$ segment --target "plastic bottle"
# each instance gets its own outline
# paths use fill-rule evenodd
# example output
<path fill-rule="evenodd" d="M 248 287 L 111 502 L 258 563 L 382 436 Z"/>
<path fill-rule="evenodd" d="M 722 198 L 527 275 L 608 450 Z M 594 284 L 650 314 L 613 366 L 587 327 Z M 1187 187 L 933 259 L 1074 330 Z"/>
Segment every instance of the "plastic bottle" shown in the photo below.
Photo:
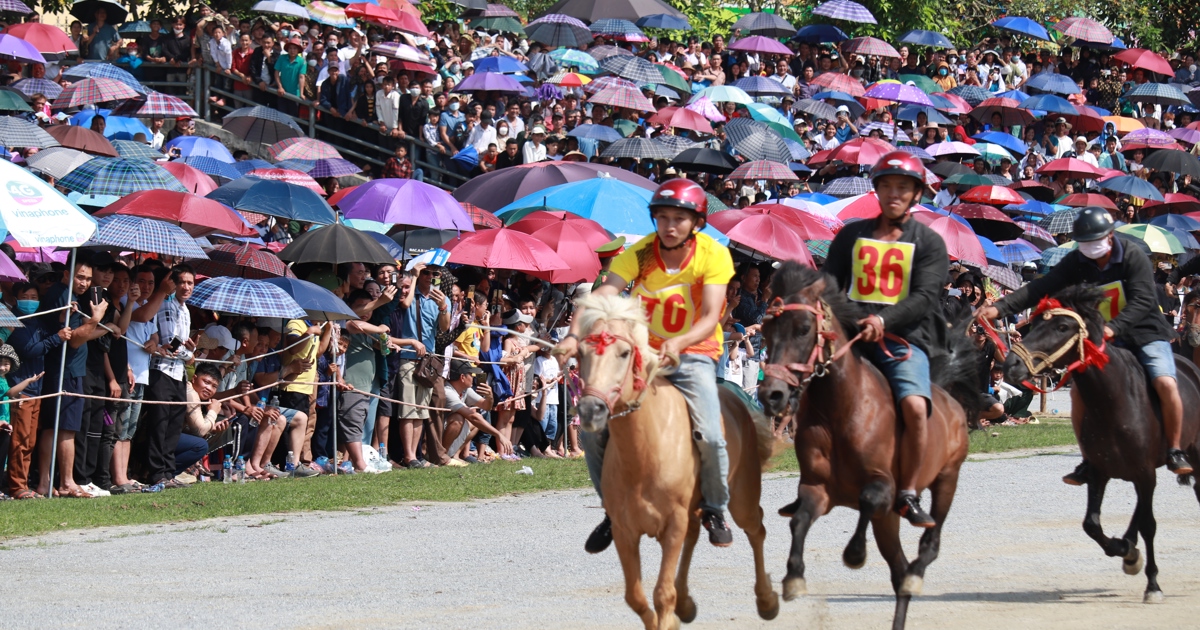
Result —
<path fill-rule="evenodd" d="M 294 471 L 296 467 L 294 461 L 294 451 L 288 451 L 286 460 L 285 461 L 285 471 L 290 472 Z"/>
<path fill-rule="evenodd" d="M 245 483 L 245 462 L 243 456 L 238 456 L 236 463 L 236 474 L 238 483 Z"/>
<path fill-rule="evenodd" d="M 271 398 L 268 406 L 278 410 L 280 407 L 280 403 L 278 395 L 271 396 Z"/>
<path fill-rule="evenodd" d="M 265 398 L 259 398 L 259 399 L 256 405 L 257 408 L 265 412 L 266 402 Z M 257 419 L 256 421 L 251 415 L 249 422 L 250 427 L 258 427 L 260 423 Z"/>
<path fill-rule="evenodd" d="M 231 484 L 233 481 L 233 470 L 232 455 L 226 455 L 223 462 L 222 473 L 223 484 Z"/>
<path fill-rule="evenodd" d="M 390 471 L 390 465 L 388 461 L 388 455 L 386 445 L 386 443 L 381 441 L 379 445 L 378 451 L 381 462 L 380 468 L 382 469 L 385 466 L 385 464 Z"/>

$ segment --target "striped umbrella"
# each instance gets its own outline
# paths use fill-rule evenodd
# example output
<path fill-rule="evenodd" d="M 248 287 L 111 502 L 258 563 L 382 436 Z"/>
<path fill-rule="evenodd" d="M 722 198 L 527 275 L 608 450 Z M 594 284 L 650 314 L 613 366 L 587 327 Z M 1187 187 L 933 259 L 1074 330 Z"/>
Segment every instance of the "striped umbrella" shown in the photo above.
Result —
<path fill-rule="evenodd" d="M 320 0 L 316 0 L 306 7 L 308 14 L 316 21 L 321 24 L 342 28 L 352 28 L 356 25 L 355 21 L 347 16 L 344 8 L 333 3 Z"/>
<path fill-rule="evenodd" d="M 296 158 L 301 159 L 339 158 L 342 157 L 334 147 L 322 141 L 306 137 L 288 138 L 268 146 L 268 156 L 277 161 Z"/>
<path fill-rule="evenodd" d="M 153 117 L 175 118 L 180 117 L 198 117 L 197 113 L 187 102 L 176 96 L 151 91 L 142 99 L 130 100 L 113 109 L 113 115 L 148 118 Z"/>
<path fill-rule="evenodd" d="M 255 317 L 306 318 L 307 313 L 284 289 L 264 281 L 237 277 L 214 277 L 197 284 L 187 304 L 203 309 L 223 313 Z"/>
<path fill-rule="evenodd" d="M 270 169 L 259 169 L 251 171 L 246 175 L 249 177 L 256 177 L 266 180 L 280 181 L 306 188 L 320 195 L 324 195 L 325 191 L 313 178 L 302 172 L 278 168 Z"/>
<path fill-rule="evenodd" d="M 698 146 L 700 144 L 676 135 L 658 135 L 652 141 L 664 145 L 670 152 L 672 159 L 678 156 L 682 151 Z"/>
<path fill-rule="evenodd" d="M 51 176 L 59 180 L 95 157 L 95 156 L 68 147 L 54 147 L 47 149 L 41 150 L 25 159 L 31 169 Z"/>
<path fill-rule="evenodd" d="M 657 111 L 649 99 L 642 95 L 641 91 L 635 88 L 631 89 L 623 86 L 603 89 L 592 96 L 588 101 L 593 104 L 602 104 L 641 111 L 652 112 Z"/>
<path fill-rule="evenodd" d="M 726 179 L 759 180 L 795 180 L 799 178 L 786 165 L 776 162 L 764 160 L 757 160 L 744 163 L 733 171 Z"/>
<path fill-rule="evenodd" d="M 179 159 L 178 161 L 211 176 L 228 180 L 239 179 L 243 174 L 235 168 L 232 164 L 207 156 L 189 156 Z"/>
<path fill-rule="evenodd" d="M 134 98 L 139 96 L 138 92 L 121 82 L 113 79 L 101 78 L 87 78 L 72 84 L 65 88 L 58 98 L 54 99 L 52 106 L 58 109 L 62 109 L 90 104 Z"/>
<path fill-rule="evenodd" d="M 754 76 L 740 79 L 732 84 L 738 88 L 753 96 L 787 96 L 791 94 L 791 90 L 785 87 L 775 79 L 768 77 Z"/>
<path fill-rule="evenodd" d="M 143 95 L 151 91 L 143 85 L 128 71 L 110 63 L 96 62 L 85 62 L 65 69 L 62 74 L 63 78 L 69 80 L 75 80 L 89 78 L 99 78 L 112 79 L 122 83 Z"/>
<path fill-rule="evenodd" d="M 165 157 L 162 153 L 153 149 L 147 144 L 130 140 L 111 140 L 112 143 L 116 149 L 120 157 L 128 159 L 140 159 L 152 161 L 156 161 Z"/>
<path fill-rule="evenodd" d="M 996 244 L 1000 249 L 1004 262 L 1011 264 L 1017 264 L 1037 260 L 1041 258 L 1041 250 L 1033 244 L 1023 239 L 1018 238 L 1010 241 L 997 241 Z"/>
<path fill-rule="evenodd" d="M 295 277 L 290 268 L 271 251 L 257 248 L 247 243 L 223 243 L 208 252 L 209 260 L 198 262 L 194 266 L 196 272 L 210 277 L 225 276 L 253 279 L 262 279 L 276 277 Z"/>
<path fill-rule="evenodd" d="M 850 0 L 830 0 L 813 9 L 813 14 L 846 21 L 870 24 L 877 24 L 877 20 L 865 6 Z"/>
<path fill-rule="evenodd" d="M 491 212 L 469 203 L 463 202 L 459 202 L 470 218 L 473 225 L 478 229 L 489 229 L 502 227 L 505 223 Z"/>
<path fill-rule="evenodd" d="M 122 196 L 144 190 L 162 189 L 183 192 L 187 192 L 177 179 L 158 164 L 142 160 L 97 157 L 84 164 L 57 182 L 62 187 L 79 192 L 96 195 L 109 195 Z"/>
<path fill-rule="evenodd" d="M 861 177 L 844 177 L 834 180 L 827 185 L 821 192 L 825 194 L 843 198 L 861 195 L 871 192 L 872 188 L 870 181 Z"/>
<path fill-rule="evenodd" d="M 12 87 L 24 94 L 31 97 L 34 94 L 40 93 L 52 100 L 58 97 L 62 91 L 62 86 L 55 82 L 42 78 L 26 78 L 13 83 Z"/>
<path fill-rule="evenodd" d="M 912 141 L 904 131 L 893 124 L 880 121 L 876 121 L 863 126 L 859 130 L 860 136 L 867 137 L 872 131 L 879 130 L 884 138 L 893 143 L 898 141 L 907 142 Z"/>
<path fill-rule="evenodd" d="M 727 137 L 735 151 L 747 160 L 769 160 L 786 164 L 792 161 L 791 152 L 778 134 L 763 123 L 743 118 L 737 118 L 730 121 L 725 128 Z"/>
<path fill-rule="evenodd" d="M 582 87 L 592 82 L 591 78 L 579 73 L 563 71 L 560 71 L 545 82 L 564 87 Z"/>
<path fill-rule="evenodd" d="M 43 149 L 60 146 L 60 142 L 47 132 L 35 124 L 16 117 L 6 116 L 0 118 L 0 142 L 6 147 L 35 148 Z"/>
<path fill-rule="evenodd" d="M 1068 17 L 1054 24 L 1052 28 L 1076 39 L 1099 44 L 1109 44 L 1113 42 L 1114 36 L 1108 29 L 1094 20 L 1083 17 Z"/>
<path fill-rule="evenodd" d="M 653 63 L 639 57 L 629 56 L 611 56 L 599 62 L 599 67 L 603 70 L 636 83 L 660 83 L 664 81 L 663 75 Z"/>
<path fill-rule="evenodd" d="M 609 145 L 600 155 L 605 158 L 626 158 L 660 160 L 668 160 L 673 158 L 675 154 L 669 148 L 662 144 L 646 138 L 636 137 L 622 139 Z"/>
<path fill-rule="evenodd" d="M 880 39 L 872 37 L 857 37 L 844 42 L 842 45 L 843 50 L 848 54 L 870 55 L 891 58 L 900 58 L 900 54 L 896 49 L 886 42 Z"/>
<path fill-rule="evenodd" d="M 130 215 L 115 215 L 98 219 L 96 235 L 81 247 L 110 247 L 130 250 L 143 253 L 152 253 L 189 259 L 206 259 L 207 255 L 187 232 L 178 226 L 162 221 Z"/>

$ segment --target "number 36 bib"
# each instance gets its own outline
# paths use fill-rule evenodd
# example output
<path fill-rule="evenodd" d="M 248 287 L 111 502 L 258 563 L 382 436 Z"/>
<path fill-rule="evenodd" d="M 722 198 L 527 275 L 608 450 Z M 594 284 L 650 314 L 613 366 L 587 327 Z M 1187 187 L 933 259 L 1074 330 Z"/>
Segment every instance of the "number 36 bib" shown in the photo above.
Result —
<path fill-rule="evenodd" d="M 910 289 L 912 266 L 915 248 L 913 243 L 884 241 L 864 238 L 858 238 L 853 246 L 853 282 L 849 295 L 852 300 L 860 302 L 891 305 L 899 302 L 908 296 Z"/>

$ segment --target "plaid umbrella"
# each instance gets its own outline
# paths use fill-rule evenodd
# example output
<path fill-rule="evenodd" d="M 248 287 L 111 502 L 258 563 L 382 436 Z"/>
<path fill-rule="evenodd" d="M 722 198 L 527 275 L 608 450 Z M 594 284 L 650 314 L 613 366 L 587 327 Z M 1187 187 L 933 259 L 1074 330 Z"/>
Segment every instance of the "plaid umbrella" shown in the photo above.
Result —
<path fill-rule="evenodd" d="M 566 48 L 559 48 L 549 53 L 549 57 L 563 66 L 571 66 L 583 70 L 594 71 L 599 69 L 598 61 L 601 59 L 588 53 L 576 49 Z M 610 46 L 598 47 L 601 48 L 617 48 Z"/>
<path fill-rule="evenodd" d="M 142 95 L 147 94 L 150 90 L 140 83 L 130 72 L 110 63 L 100 62 L 87 62 L 65 69 L 62 74 L 65 79 L 72 80 L 91 78 L 102 78 L 115 80 L 120 82 Z"/>
<path fill-rule="evenodd" d="M 1024 231 L 1021 238 L 1031 242 L 1040 247 L 1053 247 L 1056 242 L 1054 235 L 1038 224 L 1027 221 L 1017 221 L 1017 224 L 1022 227 Z"/>
<path fill-rule="evenodd" d="M 830 90 L 843 92 L 855 97 L 863 96 L 865 89 L 862 83 L 858 80 L 853 78 L 848 75 L 837 72 L 827 72 L 815 77 L 811 83 Z"/>
<path fill-rule="evenodd" d="M 786 164 L 792 161 L 791 153 L 781 137 L 763 123 L 743 118 L 737 118 L 730 121 L 725 128 L 727 137 L 735 151 L 747 160 L 769 160 Z"/>
<path fill-rule="evenodd" d="M 825 102 L 809 99 L 802 99 L 794 104 L 794 109 L 799 112 L 803 112 L 811 115 L 816 118 L 831 121 L 836 120 L 836 111 L 835 107 Z"/>
<path fill-rule="evenodd" d="M 249 177 L 255 177 L 266 180 L 280 181 L 306 188 L 320 195 L 324 195 L 325 191 L 313 178 L 302 172 L 279 168 L 272 168 L 270 169 L 260 169 L 251 171 L 246 175 Z"/>
<path fill-rule="evenodd" d="M 126 249 L 144 253 L 151 253 L 193 259 L 204 259 L 208 257 L 192 237 L 183 229 L 173 224 L 158 220 L 128 215 L 115 215 L 97 219 L 97 233 L 81 247 L 117 248 Z"/>
<path fill-rule="evenodd" d="M 245 316 L 259 317 L 306 318 L 308 313 L 284 290 L 272 284 L 256 280 L 237 277 L 213 277 L 196 285 L 193 294 L 188 300 L 188 304 L 202 309 Z"/>
<path fill-rule="evenodd" d="M 621 87 L 640 91 L 636 83 L 629 80 L 614 76 L 604 76 L 595 80 L 583 87 L 583 90 L 586 94 L 593 95 L 604 89 L 611 87 Z"/>
<path fill-rule="evenodd" d="M 274 165 L 262 166 L 258 168 L 241 171 L 245 174 L 254 170 L 275 168 L 298 171 L 304 173 L 308 173 L 316 164 L 316 160 L 289 159 L 278 162 Z"/>
<path fill-rule="evenodd" d="M 821 192 L 828 195 L 845 198 L 865 194 L 871 191 L 872 187 L 870 181 L 861 177 L 844 177 L 831 181 Z"/>
<path fill-rule="evenodd" d="M 285 139 L 268 146 L 268 155 L 276 161 L 295 158 L 300 159 L 342 158 L 335 148 L 325 142 L 305 137 Z"/>
<path fill-rule="evenodd" d="M 1004 262 L 1011 264 L 1017 264 L 1037 260 L 1041 258 L 1041 250 L 1028 241 L 1019 238 L 1011 241 L 997 241 L 996 244 L 1002 253 Z"/>
<path fill-rule="evenodd" d="M 223 161 L 207 156 L 190 156 L 179 159 L 178 161 L 194 168 L 210 176 L 222 178 L 228 180 L 232 180 L 240 178 L 244 175 L 232 165 Z"/>
<path fill-rule="evenodd" d="M 961 98 L 971 105 L 976 106 L 993 95 L 979 86 L 965 85 L 960 85 L 948 91 L 949 94 L 957 96 Z"/>
<path fill-rule="evenodd" d="M 676 157 L 680 153 L 690 148 L 698 146 L 698 143 L 692 141 L 675 135 L 658 135 L 652 141 L 664 145 L 670 152 L 672 158 Z"/>
<path fill-rule="evenodd" d="M 626 49 L 611 45 L 602 45 L 589 48 L 585 54 L 590 55 L 593 59 L 593 64 L 605 58 L 618 55 L 633 56 L 633 52 Z M 580 52 L 572 49 L 557 49 L 551 53 L 552 58 L 561 51 L 566 51 L 563 53 L 576 52 Z"/>
<path fill-rule="evenodd" d="M 1073 231 L 1073 224 L 1080 211 L 1077 207 L 1057 212 L 1039 221 L 1038 225 L 1048 232 L 1053 235 L 1068 234 Z"/>
<path fill-rule="evenodd" d="M 813 14 L 846 21 L 870 24 L 877 24 L 877 20 L 866 7 L 850 0 L 830 0 L 815 8 Z"/>
<path fill-rule="evenodd" d="M 62 86 L 55 82 L 46 79 L 38 78 L 27 78 L 13 83 L 12 87 L 30 97 L 34 94 L 40 93 L 52 100 L 58 97 L 62 91 Z"/>
<path fill-rule="evenodd" d="M 362 169 L 350 161 L 340 158 L 322 158 L 314 161 L 313 165 L 307 169 L 299 169 L 316 179 L 330 177 L 339 177 L 361 173 Z"/>
<path fill-rule="evenodd" d="M 59 141 L 37 125 L 15 117 L 6 116 L 0 118 L 0 144 L 6 147 L 35 148 L 42 149 L 61 146 Z"/>
<path fill-rule="evenodd" d="M 105 78 L 86 78 L 68 86 L 52 104 L 54 108 L 62 109 L 104 102 L 135 98 L 140 95 L 132 88 L 117 80 Z"/>
<path fill-rule="evenodd" d="M 552 47 L 568 47 L 575 48 L 593 41 L 593 35 L 582 21 L 566 15 L 558 14 L 548 14 L 530 23 L 525 27 L 525 31 L 529 38 Z"/>
<path fill-rule="evenodd" d="M 138 34 L 147 34 L 151 33 L 150 23 L 144 19 L 132 22 L 127 22 L 120 27 L 118 31 L 121 35 Z"/>
<path fill-rule="evenodd" d="M 629 56 L 613 56 L 606 58 L 599 62 L 599 67 L 603 70 L 637 83 L 660 83 L 664 81 L 663 75 L 653 63 L 639 57 Z"/>
<path fill-rule="evenodd" d="M 1190 101 L 1185 93 L 1173 84 L 1161 83 L 1146 83 L 1136 86 L 1124 94 L 1122 98 L 1135 102 L 1168 105 L 1191 105 Z"/>
<path fill-rule="evenodd" d="M 900 58 L 900 54 L 896 49 L 886 42 L 877 38 L 871 37 L 857 37 L 842 43 L 842 47 L 845 53 L 852 54 L 869 55 L 892 58 Z"/>
<path fill-rule="evenodd" d="M 744 163 L 733 171 L 726 179 L 759 180 L 797 180 L 797 176 L 785 165 L 777 162 L 762 160 L 757 160 Z"/>
<path fill-rule="evenodd" d="M 15 315 L 4 305 L 0 305 L 0 327 L 14 328 L 25 327 L 22 321 L 17 319 Z"/>
<path fill-rule="evenodd" d="M 656 107 L 636 88 L 632 89 L 622 86 L 603 89 L 592 96 L 589 100 L 592 104 L 603 104 L 641 111 L 654 112 Z"/>
<path fill-rule="evenodd" d="M 51 176 L 57 179 L 61 179 L 96 157 L 77 150 L 65 147 L 55 147 L 39 151 L 27 158 L 27 163 L 31 169 Z"/>
<path fill-rule="evenodd" d="M 190 105 L 179 97 L 151 91 L 143 99 L 139 99 L 127 101 L 113 110 L 113 115 L 148 118 L 153 117 L 175 118 L 180 117 L 197 117 L 198 115 Z"/>
<path fill-rule="evenodd" d="M 1114 36 L 1107 28 L 1092 19 L 1081 17 L 1068 17 L 1054 24 L 1052 28 L 1076 39 L 1099 44 L 1109 44 L 1113 42 Z"/>
<path fill-rule="evenodd" d="M 1012 180 L 1002 175 L 996 174 L 988 174 L 983 176 L 990 181 L 991 185 L 1001 187 L 1009 187 L 1013 183 Z"/>
<path fill-rule="evenodd" d="M 871 132 L 876 130 L 880 131 L 884 138 L 891 142 L 901 141 L 906 142 L 912 141 L 904 131 L 893 124 L 880 121 L 876 121 L 863 126 L 859 131 L 861 136 L 868 136 Z"/>
<path fill-rule="evenodd" d="M 589 28 L 592 33 L 610 35 L 617 39 L 627 38 L 631 36 L 645 38 L 645 34 L 632 21 L 616 18 L 605 18 L 592 23 Z M 646 41 L 646 39 L 633 39 L 628 41 Z"/>
<path fill-rule="evenodd" d="M 177 179 L 159 165 L 142 160 L 133 160 L 121 158 L 98 158 L 89 161 L 58 181 L 58 185 L 74 191 L 96 195 L 110 195 L 121 196 L 144 190 L 163 189 L 181 192 L 187 192 Z"/>
<path fill-rule="evenodd" d="M 772 13 L 765 13 L 757 12 L 747 14 L 738 19 L 730 29 L 732 31 L 740 30 L 761 36 L 776 37 L 790 37 L 796 33 L 796 28 L 783 18 Z"/>
<path fill-rule="evenodd" d="M 249 159 L 251 160 L 237 161 L 231 165 L 241 176 L 253 170 L 269 168 L 275 167 L 271 163 L 261 159 Z M 304 170 L 302 169 L 294 169 L 297 170 Z"/>
<path fill-rule="evenodd" d="M 999 284 L 1005 288 L 1012 290 L 1020 288 L 1023 283 L 1021 276 L 1011 269 L 1005 266 L 989 265 L 981 269 L 981 273 Z"/>
<path fill-rule="evenodd" d="M 274 109 L 261 106 L 239 108 L 226 114 L 222 128 L 251 143 L 273 144 L 282 140 L 303 136 L 304 132 L 291 117 Z"/>
<path fill-rule="evenodd" d="M 112 143 L 116 149 L 120 157 L 128 159 L 140 159 L 154 161 L 163 158 L 163 154 L 153 149 L 147 144 L 130 140 L 111 140 Z"/>
<path fill-rule="evenodd" d="M 753 96 L 786 96 L 791 94 L 791 91 L 776 80 L 769 77 L 754 76 L 740 79 L 732 84 Z"/>
<path fill-rule="evenodd" d="M 920 147 L 911 145 L 898 146 L 898 150 L 904 151 L 912 154 L 916 156 L 924 162 L 934 162 L 935 158 L 924 149 Z"/>
<path fill-rule="evenodd" d="M 1058 264 L 1068 254 L 1074 249 L 1072 248 L 1059 246 L 1052 247 L 1043 251 L 1041 257 L 1041 262 L 1044 267 L 1052 267 Z"/>
<path fill-rule="evenodd" d="M 26 14 L 33 12 L 30 8 L 17 0 L 0 0 L 0 11 L 17 13 Z"/>
<path fill-rule="evenodd" d="M 660 160 L 669 160 L 676 154 L 664 145 L 646 138 L 632 137 L 622 139 L 613 143 L 601 153 L 601 157 L 608 158 L 626 158 Z"/>
<path fill-rule="evenodd" d="M 809 240 L 807 243 L 808 250 L 812 256 L 822 258 L 828 258 L 829 250 L 832 241 L 828 240 Z"/>
<path fill-rule="evenodd" d="M 460 202 L 460 204 L 467 213 L 470 218 L 472 223 L 476 228 L 483 229 L 498 228 L 503 226 L 504 222 L 491 212 L 470 203 Z"/>

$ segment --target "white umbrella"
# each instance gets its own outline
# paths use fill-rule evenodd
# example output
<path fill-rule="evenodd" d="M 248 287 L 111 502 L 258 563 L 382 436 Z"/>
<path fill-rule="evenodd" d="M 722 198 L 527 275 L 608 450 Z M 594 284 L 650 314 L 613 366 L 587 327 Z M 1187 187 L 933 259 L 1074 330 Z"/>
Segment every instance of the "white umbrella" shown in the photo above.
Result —
<path fill-rule="evenodd" d="M 87 241 L 96 231 L 95 221 L 58 191 L 25 169 L 6 161 L 0 161 L 0 181 L 4 182 L 0 194 L 0 226 L 13 235 L 19 244 L 25 247 L 76 247 Z"/>

